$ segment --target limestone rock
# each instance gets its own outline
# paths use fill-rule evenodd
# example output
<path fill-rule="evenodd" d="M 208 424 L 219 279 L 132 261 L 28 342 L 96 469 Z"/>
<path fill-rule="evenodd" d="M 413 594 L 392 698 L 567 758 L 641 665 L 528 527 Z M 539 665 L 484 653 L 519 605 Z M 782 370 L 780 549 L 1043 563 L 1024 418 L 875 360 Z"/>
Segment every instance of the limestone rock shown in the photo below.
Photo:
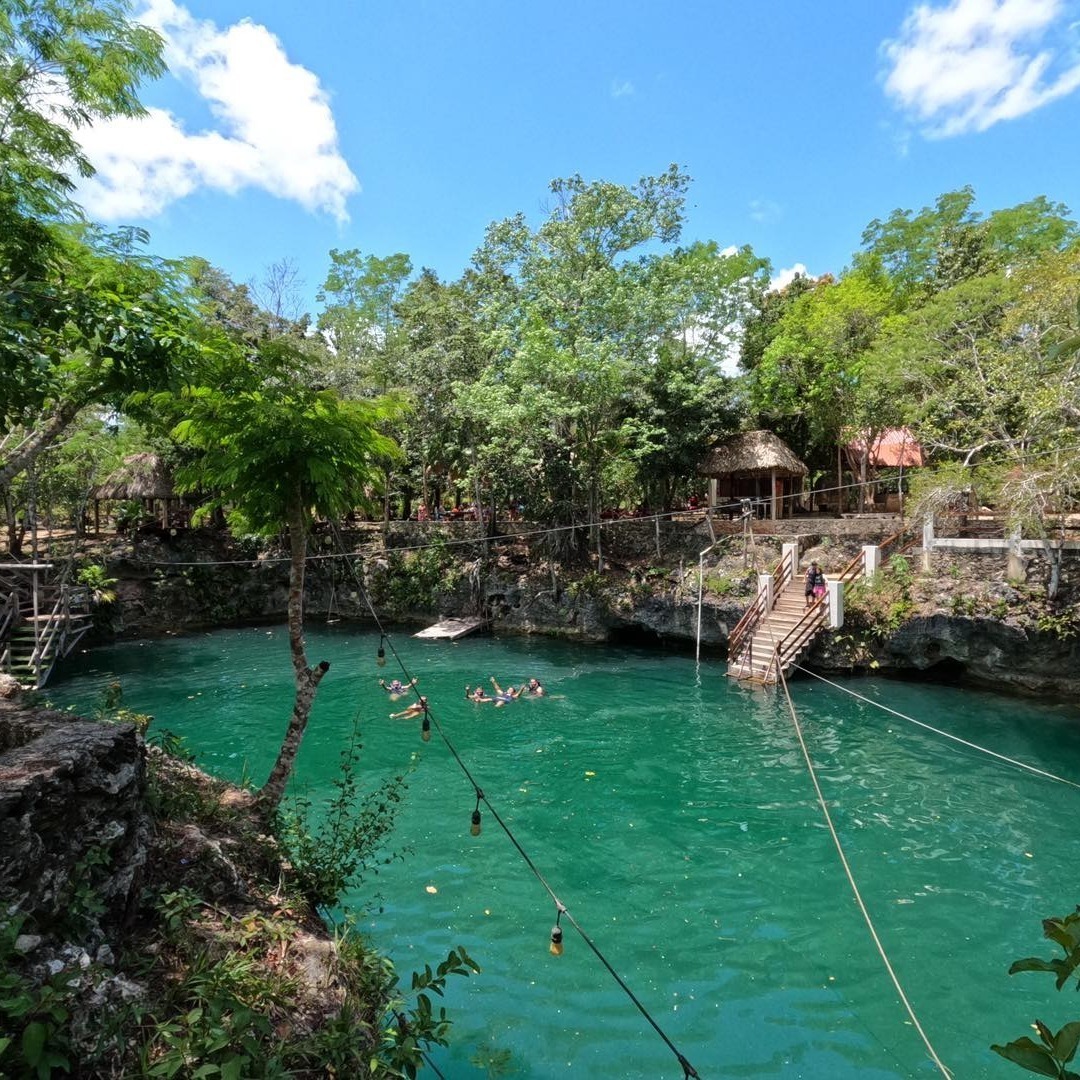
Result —
<path fill-rule="evenodd" d="M 45 710 L 20 711 L 10 703 L 0 703 L 0 903 L 34 916 L 39 925 L 86 915 L 102 929 L 123 923 L 132 904 L 146 857 L 148 821 L 142 798 L 145 782 L 142 740 L 133 725 L 96 723 Z M 77 911 L 78 894 L 89 891 L 105 905 L 103 914 Z"/>

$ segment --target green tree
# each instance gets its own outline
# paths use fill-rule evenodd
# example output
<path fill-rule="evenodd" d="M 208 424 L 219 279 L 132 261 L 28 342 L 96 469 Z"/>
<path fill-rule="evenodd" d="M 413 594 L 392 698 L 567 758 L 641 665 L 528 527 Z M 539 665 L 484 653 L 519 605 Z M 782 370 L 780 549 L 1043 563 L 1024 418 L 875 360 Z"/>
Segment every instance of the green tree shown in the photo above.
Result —
<path fill-rule="evenodd" d="M 433 271 L 425 269 L 409 286 L 396 307 L 401 329 L 401 372 L 403 388 L 413 406 L 409 422 L 396 433 L 412 472 L 410 485 L 419 491 L 428 507 L 441 498 L 446 485 L 457 482 L 465 474 L 470 450 L 475 442 L 474 427 L 455 406 L 455 387 L 471 385 L 483 370 L 489 353 L 482 340 L 478 309 L 482 301 L 474 273 L 467 273 L 459 282 L 442 283 Z"/>
<path fill-rule="evenodd" d="M 679 348 L 714 367 L 725 357 L 765 264 L 747 250 L 723 254 L 707 243 L 680 250 L 663 250 L 678 239 L 689 178 L 675 166 L 629 187 L 575 176 L 551 183 L 552 205 L 545 221 L 533 230 L 521 215 L 491 225 L 473 264 L 485 298 L 478 314 L 490 359 L 480 379 L 457 392 L 461 408 L 480 434 L 472 471 L 495 491 L 528 491 L 531 511 L 562 524 L 597 522 L 605 497 L 605 477 L 633 451 L 644 464 L 661 438 L 660 415 L 644 402 L 663 352 L 672 364 Z M 699 416 L 677 420 L 689 430 L 701 421 Z"/>
<path fill-rule="evenodd" d="M 396 446 L 377 429 L 395 416 L 395 405 L 384 400 L 348 401 L 332 390 L 316 390 L 285 377 L 239 392 L 226 393 L 217 388 L 199 387 L 187 390 L 179 403 L 186 414 L 172 432 L 177 441 L 198 451 L 198 458 L 178 471 L 178 486 L 187 491 L 217 491 L 215 503 L 226 509 L 231 525 L 244 531 L 272 535 L 287 529 L 291 559 L 288 604 L 288 631 L 295 686 L 294 705 L 275 765 L 257 798 L 265 812 L 273 812 L 279 804 L 299 750 L 317 688 L 330 665 L 325 660 L 313 667 L 308 663 L 303 634 L 303 596 L 308 536 L 317 517 L 336 519 L 367 500 L 366 487 L 396 452 Z M 274 343 L 277 369 L 288 372 L 302 359 L 290 354 L 287 338 Z"/>
<path fill-rule="evenodd" d="M 90 405 L 118 410 L 133 393 L 163 388 L 188 376 L 214 342 L 193 308 L 187 279 L 175 266 L 142 254 L 137 247 L 144 237 L 127 229 L 113 235 L 83 226 L 54 229 L 54 255 L 48 280 L 19 282 L 15 289 L 22 319 L 33 320 L 32 332 L 23 333 L 21 321 L 0 323 L 15 356 L 10 368 L 12 393 L 0 400 L 0 489 L 6 486 L 67 430 L 82 410 Z"/>
<path fill-rule="evenodd" d="M 72 173 L 87 177 L 95 171 L 77 142 L 78 130 L 101 118 L 141 115 L 145 111 L 136 94 L 141 81 L 164 74 L 161 39 L 153 30 L 130 21 L 131 4 L 124 0 L 2 0 L 0 7 L 0 201 L 31 216 L 48 216 L 73 210 L 67 198 L 73 187 Z"/>
<path fill-rule="evenodd" d="M 0 424 L 9 424 L 40 403 L 40 386 L 55 383 L 58 347 L 66 355 L 76 351 L 78 340 L 66 349 L 57 323 L 83 331 L 86 345 L 108 328 L 93 327 L 91 313 L 79 295 L 89 282 L 78 271 L 86 260 L 71 249 L 79 241 L 52 227 L 59 217 L 78 217 L 81 211 L 70 201 L 74 175 L 90 176 L 94 170 L 78 145 L 78 130 L 101 118 L 139 115 L 143 110 L 135 93 L 141 81 L 163 73 L 162 44 L 155 32 L 130 22 L 127 2 L 99 3 L 92 0 L 0 0 L 0 414 Z"/>
<path fill-rule="evenodd" d="M 868 410 L 861 409 L 861 392 L 867 380 L 866 359 L 891 308 L 891 291 L 883 276 L 866 270 L 853 270 L 837 281 L 829 277 L 820 279 L 810 288 L 801 287 L 793 300 L 786 303 L 774 325 L 769 328 L 769 340 L 752 369 L 749 385 L 751 405 L 762 422 L 786 437 L 813 463 L 826 468 L 833 451 L 839 459 L 842 444 L 855 431 L 862 431 L 872 418 Z M 878 414 L 877 420 L 889 419 Z"/>
<path fill-rule="evenodd" d="M 351 397 L 385 391 L 401 386 L 401 331 L 397 308 L 413 270 L 408 255 L 397 253 L 386 257 L 362 256 L 358 249 L 330 251 L 331 267 L 316 299 L 325 307 L 318 317 L 318 327 L 330 340 L 335 359 L 332 368 L 334 384 Z"/>
<path fill-rule="evenodd" d="M 1018 206 L 994 212 L 984 218 L 975 208 L 975 191 L 969 186 L 939 196 L 933 207 L 924 207 L 918 213 L 897 209 L 884 220 L 872 220 L 863 234 L 863 251 L 856 256 L 856 266 L 882 266 L 893 285 L 900 308 L 920 303 L 934 293 L 990 272 L 1011 270 L 1046 251 L 1062 249 L 1077 237 L 1077 224 L 1070 219 L 1067 207 L 1040 196 Z"/>

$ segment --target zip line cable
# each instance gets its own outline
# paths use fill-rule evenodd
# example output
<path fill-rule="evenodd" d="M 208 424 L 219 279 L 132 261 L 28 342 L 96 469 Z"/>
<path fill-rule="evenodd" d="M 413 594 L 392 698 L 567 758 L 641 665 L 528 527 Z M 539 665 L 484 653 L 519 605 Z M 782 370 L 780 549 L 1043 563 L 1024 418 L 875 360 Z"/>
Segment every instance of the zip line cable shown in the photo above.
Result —
<path fill-rule="evenodd" d="M 876 707 L 894 716 L 984 754 L 1016 767 L 1056 782 L 1080 789 L 1079 783 L 1023 762 L 987 748 L 907 715 L 826 678 L 796 663 L 795 668 L 863 702 Z"/>
<path fill-rule="evenodd" d="M 473 828 L 479 833 L 479 804 L 483 803 L 553 902 L 556 910 L 556 923 L 552 930 L 552 951 L 562 949 L 561 919 L 565 916 L 567 920 L 675 1056 L 683 1070 L 685 1080 L 697 1080 L 699 1075 L 687 1058 L 683 1055 L 559 898 L 544 875 L 498 812 L 478 783 L 424 697 L 420 694 L 409 670 L 390 637 L 386 632 L 367 591 L 347 554 L 346 564 L 380 634 L 380 654 L 388 646 L 407 683 L 417 697 L 417 704 L 423 707 L 424 726 L 421 730 L 426 734 L 428 721 L 433 726 L 474 791 L 476 798 L 476 809 L 473 813 Z"/>
<path fill-rule="evenodd" d="M 835 828 L 825 799 L 820 786 L 789 691 L 777 640 L 773 627 L 766 617 L 766 623 L 777 673 L 777 681 L 782 687 L 804 758 L 825 820 L 856 901 L 891 980 L 907 1012 L 928 1050 L 930 1056 L 947 1079 L 952 1075 L 941 1062 L 918 1021 L 893 969 L 865 905 Z M 814 606 L 825 603 L 824 598 L 819 598 L 814 602 Z"/>
<path fill-rule="evenodd" d="M 919 1021 L 897 977 L 862 897 L 835 827 L 819 782 L 788 687 L 782 667 L 778 664 L 779 681 L 782 686 L 793 724 L 821 809 L 855 899 L 895 989 L 913 1025 L 920 1036 L 932 1060 L 946 1080 L 951 1080 L 952 1074 L 940 1059 Z"/>

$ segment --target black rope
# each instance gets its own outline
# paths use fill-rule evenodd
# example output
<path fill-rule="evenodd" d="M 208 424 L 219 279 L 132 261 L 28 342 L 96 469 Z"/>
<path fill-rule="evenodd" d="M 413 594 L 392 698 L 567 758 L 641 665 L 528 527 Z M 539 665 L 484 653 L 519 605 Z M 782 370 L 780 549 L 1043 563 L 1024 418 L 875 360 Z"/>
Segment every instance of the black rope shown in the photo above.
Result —
<path fill-rule="evenodd" d="M 683 1070 L 684 1079 L 698 1080 L 699 1074 L 672 1041 L 559 898 L 543 874 L 485 794 L 426 701 L 422 701 L 424 714 L 430 721 L 473 789 L 477 800 L 477 812 L 482 802 L 552 900 L 559 915 L 565 915 L 572 926 L 675 1056 Z M 389 648 L 403 675 L 407 686 L 412 680 L 412 675 L 387 633 L 353 564 L 346 554 L 346 563 L 380 634 L 383 646 Z M 335 525 L 334 534 L 345 555 L 339 532 Z M 412 688 L 419 701 L 422 696 L 413 682 Z"/>

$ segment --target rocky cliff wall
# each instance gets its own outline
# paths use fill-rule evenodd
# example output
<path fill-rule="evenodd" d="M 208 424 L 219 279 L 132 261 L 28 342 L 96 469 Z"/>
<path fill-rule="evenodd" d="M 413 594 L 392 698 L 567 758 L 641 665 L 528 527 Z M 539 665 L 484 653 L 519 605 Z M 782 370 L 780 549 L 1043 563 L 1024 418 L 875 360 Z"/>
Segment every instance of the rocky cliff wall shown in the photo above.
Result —
<path fill-rule="evenodd" d="M 499 632 L 551 635 L 591 642 L 660 641 L 691 651 L 697 638 L 697 553 L 712 542 L 706 524 L 700 519 L 662 523 L 658 539 L 654 522 L 629 521 L 604 536 L 605 570 L 564 566 L 545 557 L 543 537 L 494 545 L 485 560 L 479 544 L 426 546 L 433 537 L 474 538 L 476 525 L 392 524 L 387 547 L 350 560 L 318 557 L 335 553 L 328 537 L 316 537 L 307 576 L 305 610 L 309 618 L 371 619 L 353 574 L 360 573 L 381 617 L 388 622 L 428 621 L 437 616 L 485 613 Z M 909 559 L 913 583 L 904 617 L 868 649 L 865 640 L 853 648 L 848 634 L 827 636 L 814 649 L 809 660 L 821 670 L 848 671 L 861 667 L 963 677 L 1000 689 L 1068 698 L 1080 690 L 1076 636 L 1070 636 L 1070 600 L 1049 607 L 1039 596 L 1040 566 L 1029 567 L 1029 585 L 1006 582 L 1004 559 L 976 555 L 936 557 L 932 572 L 921 574 Z M 151 547 L 115 552 L 108 562 L 108 573 L 117 577 L 119 598 L 103 641 L 112 636 L 146 637 L 225 625 L 284 620 L 289 566 L 282 553 L 191 547 L 164 540 Z M 741 534 L 731 534 L 708 557 L 700 639 L 705 650 L 722 656 L 730 633 L 755 592 L 756 573 L 773 565 L 787 536 L 758 536 L 747 554 Z M 829 572 L 841 569 L 863 543 L 877 541 L 893 524 L 887 520 L 790 521 L 804 558 L 819 557 Z M 1058 626 L 1043 630 L 1044 615 Z"/>
<path fill-rule="evenodd" d="M 143 802 L 145 775 L 142 741 L 133 724 L 98 724 L 55 711 L 20 708 L 17 701 L 0 701 L 0 905 L 33 915 L 38 927 L 77 919 L 95 924 L 92 929 L 104 932 L 123 923 L 131 909 L 146 857 L 148 821 Z M 81 911 L 80 898 L 95 898 Z"/>

